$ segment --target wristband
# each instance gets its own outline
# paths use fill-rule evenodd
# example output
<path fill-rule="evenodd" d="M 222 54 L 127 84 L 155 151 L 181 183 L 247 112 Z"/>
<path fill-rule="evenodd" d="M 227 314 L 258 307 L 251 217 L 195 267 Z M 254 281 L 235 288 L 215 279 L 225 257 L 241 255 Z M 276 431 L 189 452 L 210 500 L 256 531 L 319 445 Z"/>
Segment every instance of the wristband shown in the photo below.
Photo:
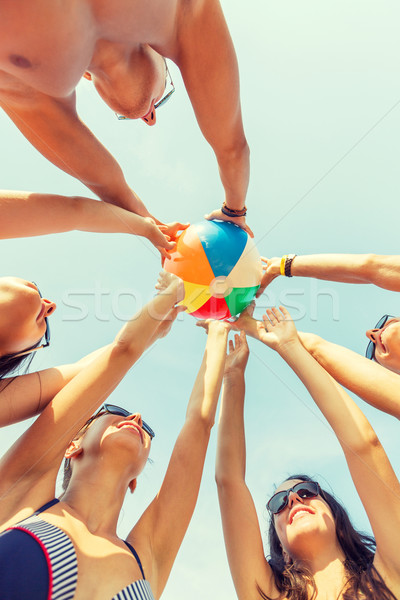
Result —
<path fill-rule="evenodd" d="M 283 255 L 280 262 L 280 273 L 283 277 L 285 274 L 285 262 L 287 258 L 288 255 Z"/>

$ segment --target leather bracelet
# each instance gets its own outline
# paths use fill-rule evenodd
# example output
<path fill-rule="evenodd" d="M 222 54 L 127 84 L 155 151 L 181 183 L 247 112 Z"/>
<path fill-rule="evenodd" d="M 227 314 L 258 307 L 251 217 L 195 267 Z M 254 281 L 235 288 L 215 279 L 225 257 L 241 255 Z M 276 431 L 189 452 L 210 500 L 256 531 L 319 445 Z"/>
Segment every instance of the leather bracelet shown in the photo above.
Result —
<path fill-rule="evenodd" d="M 295 254 L 291 254 L 286 256 L 284 267 L 284 272 L 286 277 L 292 277 L 291 270 L 292 263 L 294 259 L 296 256 Z"/>
<path fill-rule="evenodd" d="M 246 216 L 247 212 L 247 210 L 243 211 L 240 211 L 239 214 L 235 212 L 234 212 L 227 208 L 223 206 L 221 208 L 221 212 L 227 216 L 231 218 L 237 218 Z"/>
<path fill-rule="evenodd" d="M 221 209 L 223 213 L 229 216 L 241 217 L 246 215 L 247 213 L 247 207 L 245 206 L 241 209 L 233 209 L 229 208 L 226 204 L 226 202 L 224 202 Z"/>

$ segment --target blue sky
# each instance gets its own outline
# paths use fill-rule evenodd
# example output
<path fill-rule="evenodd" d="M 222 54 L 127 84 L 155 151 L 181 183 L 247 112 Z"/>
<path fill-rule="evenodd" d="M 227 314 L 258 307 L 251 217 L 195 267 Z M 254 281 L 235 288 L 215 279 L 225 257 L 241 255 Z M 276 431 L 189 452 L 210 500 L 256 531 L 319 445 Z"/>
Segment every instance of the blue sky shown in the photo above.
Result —
<path fill-rule="evenodd" d="M 292 0 L 255 0 L 245 5 L 237 0 L 221 1 L 238 55 L 241 78 L 243 119 L 251 153 L 251 181 L 247 200 L 248 216 L 260 253 L 265 256 L 333 252 L 397 254 L 398 250 L 398 222 L 400 93 L 398 24 L 400 8 L 396 1 Z M 130 235 L 67 234 L 1 242 L 1 275 L 16 275 L 36 281 L 44 294 L 57 302 L 58 308 L 52 319 L 52 345 L 48 352 L 39 352 L 32 365 L 36 369 L 73 361 L 111 340 L 124 321 L 153 294 L 160 261 L 150 244 Z M 129 183 L 159 219 L 196 222 L 224 200 L 214 156 L 199 130 L 178 71 L 173 64 L 170 68 L 177 90 L 172 100 L 159 111 L 157 125 L 151 129 L 141 122 L 118 122 L 86 80 L 77 89 L 80 116 L 118 160 Z M 279 357 L 265 347 L 250 340 L 251 356 L 247 370 L 246 423 L 248 468 L 247 481 L 257 507 L 262 532 L 267 529 L 265 502 L 276 484 L 289 473 L 301 471 L 315 475 L 333 489 L 349 509 L 357 526 L 368 530 L 368 523 L 353 487 L 338 443 L 299 381 Z M 153 464 L 147 467 L 133 496 L 128 497 L 120 520 L 120 535 L 126 533 L 158 490 L 180 426 L 205 345 L 205 336 L 189 315 L 181 315 L 169 336 L 154 346 L 130 372 L 112 396 L 112 402 L 140 411 L 157 433 L 152 450 Z M 283 278 L 274 281 L 258 304 L 257 315 L 268 305 L 282 302 L 290 309 L 299 329 L 312 331 L 363 354 L 366 343 L 365 332 L 383 313 L 398 314 L 398 294 L 370 287 Z M 216 426 L 211 439 L 197 508 L 162 599 L 214 597 L 225 600 L 235 597 L 224 550 L 214 478 Z M 81 184 L 52 166 L 29 145 L 4 114 L 0 114 L 0 168 L 2 188 L 85 195 L 92 195 Z M 375 427 L 395 467 L 399 473 L 398 422 L 357 400 Z M 4 452 L 27 423 L 1 430 L 0 451 Z"/>

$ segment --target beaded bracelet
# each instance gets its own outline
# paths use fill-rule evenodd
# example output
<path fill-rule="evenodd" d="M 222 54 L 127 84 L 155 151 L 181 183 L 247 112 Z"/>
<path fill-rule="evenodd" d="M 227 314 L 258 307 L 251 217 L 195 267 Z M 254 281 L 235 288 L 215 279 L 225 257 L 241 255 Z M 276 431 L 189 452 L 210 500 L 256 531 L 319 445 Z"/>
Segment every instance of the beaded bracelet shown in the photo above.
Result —
<path fill-rule="evenodd" d="M 291 268 L 293 260 L 296 256 L 295 254 L 291 254 L 286 256 L 284 267 L 284 273 L 286 277 L 292 277 L 291 270 Z"/>

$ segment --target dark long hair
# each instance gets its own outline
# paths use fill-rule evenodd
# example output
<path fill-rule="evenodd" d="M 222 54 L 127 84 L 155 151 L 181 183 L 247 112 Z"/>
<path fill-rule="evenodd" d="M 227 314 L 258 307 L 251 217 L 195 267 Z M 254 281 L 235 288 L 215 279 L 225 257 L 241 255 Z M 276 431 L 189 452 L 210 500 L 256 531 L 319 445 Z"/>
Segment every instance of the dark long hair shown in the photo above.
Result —
<path fill-rule="evenodd" d="M 17 357 L 11 354 L 0 357 L 0 381 L 4 378 L 12 374 L 21 371 L 26 372 L 29 367 L 31 362 L 34 358 L 35 352 Z M 34 346 L 39 345 L 40 342 Z"/>
<path fill-rule="evenodd" d="M 354 528 L 346 511 L 333 495 L 321 488 L 321 495 L 328 505 L 332 513 L 335 522 L 337 538 L 345 556 L 345 569 L 348 576 L 343 595 L 343 600 L 398 600 L 385 584 L 382 578 L 373 565 L 376 546 L 374 538 L 358 531 Z M 309 600 L 308 585 L 313 591 L 311 598 L 315 597 L 317 590 L 313 576 L 304 566 L 293 563 L 287 565 L 284 560 L 282 547 L 275 529 L 273 515 L 271 516 L 268 535 L 270 550 L 270 557 L 268 561 L 273 573 L 275 585 L 280 593 L 280 598 L 286 598 L 290 600 Z M 293 474 L 285 480 L 314 481 L 309 476 L 301 474 Z M 263 591 L 259 588 L 260 597 L 266 600 L 272 600 Z"/>

